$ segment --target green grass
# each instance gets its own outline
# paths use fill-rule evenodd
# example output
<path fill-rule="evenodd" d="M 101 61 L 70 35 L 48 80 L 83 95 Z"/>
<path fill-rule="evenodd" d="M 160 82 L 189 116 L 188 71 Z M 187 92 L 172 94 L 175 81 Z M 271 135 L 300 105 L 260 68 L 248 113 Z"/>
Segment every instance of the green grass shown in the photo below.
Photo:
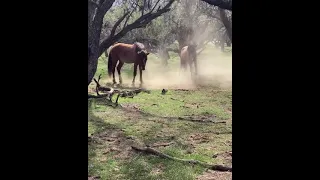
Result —
<path fill-rule="evenodd" d="M 164 147 L 156 147 L 156 149 L 162 152 L 175 157 L 189 159 L 194 159 L 213 164 L 231 164 L 226 158 L 212 158 L 213 154 L 231 151 L 231 146 L 227 144 L 232 142 L 232 94 L 231 90 L 221 90 L 217 88 L 210 87 L 203 87 L 197 90 L 183 91 L 170 90 L 164 95 L 161 94 L 161 90 L 152 90 L 150 94 L 142 93 L 133 98 L 120 98 L 118 102 L 124 106 L 139 108 L 141 112 L 135 111 L 129 111 L 119 107 L 115 108 L 106 105 L 106 101 L 95 99 L 88 100 L 88 135 L 97 138 L 97 143 L 88 143 L 88 170 L 89 176 L 99 176 L 103 179 L 118 180 L 128 179 L 137 180 L 151 180 L 156 179 L 179 180 L 188 180 L 194 179 L 206 170 L 202 167 L 185 164 L 151 155 L 141 154 L 129 149 L 132 144 L 147 144 L 151 145 L 155 143 L 168 142 L 173 142 L 172 145 Z M 205 123 L 182 120 L 178 118 L 184 116 L 206 116 L 218 121 L 226 121 L 226 124 Z M 231 55 L 214 52 L 223 57 L 216 61 L 221 61 L 222 65 L 231 67 Z M 169 68 L 174 68 L 178 67 L 179 59 L 176 54 L 172 54 L 169 63 Z M 102 56 L 99 60 L 97 75 L 101 73 L 104 75 L 106 67 Z M 202 52 L 199 59 L 210 56 L 212 51 L 208 48 Z M 123 71 L 129 74 L 132 72 L 130 65 L 124 67 Z M 157 63 L 157 58 L 151 54 L 150 59 Z"/>

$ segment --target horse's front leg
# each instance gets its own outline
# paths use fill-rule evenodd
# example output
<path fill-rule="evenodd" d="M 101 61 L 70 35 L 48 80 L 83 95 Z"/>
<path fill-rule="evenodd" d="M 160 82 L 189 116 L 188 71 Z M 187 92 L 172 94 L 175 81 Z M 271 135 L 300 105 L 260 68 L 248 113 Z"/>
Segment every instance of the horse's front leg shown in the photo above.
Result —
<path fill-rule="evenodd" d="M 133 77 L 132 85 L 134 86 L 135 82 L 135 78 L 137 73 L 137 64 L 134 64 L 134 68 Z"/>
<path fill-rule="evenodd" d="M 142 73 L 142 68 L 139 64 L 140 77 L 140 81 L 141 85 L 143 84 Z"/>

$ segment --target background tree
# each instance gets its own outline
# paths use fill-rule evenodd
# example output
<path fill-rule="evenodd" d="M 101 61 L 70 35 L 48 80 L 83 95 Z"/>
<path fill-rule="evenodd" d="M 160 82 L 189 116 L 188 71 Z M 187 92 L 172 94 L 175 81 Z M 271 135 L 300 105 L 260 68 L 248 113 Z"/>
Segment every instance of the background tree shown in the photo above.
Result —
<path fill-rule="evenodd" d="M 224 25 L 226 29 L 226 31 L 228 35 L 229 40 L 232 42 L 232 0 L 200 0 L 214 6 L 214 8 L 218 8 L 219 10 L 219 18 Z M 212 12 L 210 12 L 215 14 L 215 11 Z"/>

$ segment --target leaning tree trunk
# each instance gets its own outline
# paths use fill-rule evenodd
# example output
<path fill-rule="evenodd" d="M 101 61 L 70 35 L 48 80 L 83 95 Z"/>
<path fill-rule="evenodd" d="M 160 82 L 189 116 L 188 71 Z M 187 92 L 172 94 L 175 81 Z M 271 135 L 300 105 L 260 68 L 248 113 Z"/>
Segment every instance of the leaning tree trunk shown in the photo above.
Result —
<path fill-rule="evenodd" d="M 111 0 L 107 1 L 101 1 L 101 4 L 96 4 L 91 1 L 88 1 L 88 49 L 89 53 L 88 62 L 88 85 L 90 84 L 92 80 L 97 69 L 98 61 L 99 56 L 100 58 L 99 49 L 100 37 L 103 20 L 104 16 L 109 9 L 110 9 L 113 4 L 115 0 Z"/>

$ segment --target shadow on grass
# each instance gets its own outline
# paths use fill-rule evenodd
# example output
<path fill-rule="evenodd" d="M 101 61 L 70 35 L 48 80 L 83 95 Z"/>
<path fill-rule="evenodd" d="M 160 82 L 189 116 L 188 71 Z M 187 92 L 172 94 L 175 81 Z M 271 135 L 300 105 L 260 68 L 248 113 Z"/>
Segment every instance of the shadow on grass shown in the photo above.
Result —
<path fill-rule="evenodd" d="M 112 133 L 113 131 L 116 132 L 119 128 L 113 124 L 107 123 L 102 119 L 99 117 L 95 116 L 93 112 L 95 101 L 96 100 L 88 100 L 88 123 L 91 122 L 91 126 L 93 126 L 92 128 L 95 130 L 94 133 L 90 134 L 88 138 L 88 176 L 100 176 L 100 172 L 103 171 L 105 165 L 96 160 L 97 152 L 97 151 L 103 143 L 95 138 L 98 134 L 104 132 L 104 131 L 108 131 Z M 108 163 L 108 165 L 112 165 L 112 163 Z"/>

